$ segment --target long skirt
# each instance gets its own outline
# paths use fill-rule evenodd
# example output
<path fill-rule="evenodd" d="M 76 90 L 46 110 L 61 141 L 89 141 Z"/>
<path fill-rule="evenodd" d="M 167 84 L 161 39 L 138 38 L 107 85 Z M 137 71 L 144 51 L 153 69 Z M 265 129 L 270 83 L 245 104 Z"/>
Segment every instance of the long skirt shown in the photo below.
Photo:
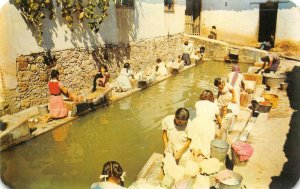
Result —
<path fill-rule="evenodd" d="M 62 118 L 67 116 L 68 112 L 66 106 L 64 104 L 63 99 L 61 95 L 57 96 L 52 95 L 51 94 L 49 102 L 50 101 L 49 105 L 50 113 L 55 118 Z"/>
<path fill-rule="evenodd" d="M 186 53 L 183 54 L 181 59 L 184 60 L 184 64 L 185 66 L 190 65 L 191 65 L 190 55 L 188 54 L 184 54 Z"/>

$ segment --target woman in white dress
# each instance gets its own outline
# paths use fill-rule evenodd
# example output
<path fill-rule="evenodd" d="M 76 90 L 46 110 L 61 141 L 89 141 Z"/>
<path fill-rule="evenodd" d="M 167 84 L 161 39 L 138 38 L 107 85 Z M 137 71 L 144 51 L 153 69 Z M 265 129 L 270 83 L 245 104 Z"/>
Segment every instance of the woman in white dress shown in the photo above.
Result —
<path fill-rule="evenodd" d="M 157 62 L 156 71 L 156 76 L 160 77 L 165 76 L 169 75 L 168 74 L 168 71 L 164 62 L 163 63 L 159 57 L 156 61 Z"/>
<path fill-rule="evenodd" d="M 190 122 L 189 115 L 189 111 L 184 108 L 180 108 L 176 110 L 175 115 L 169 115 L 164 118 L 162 122 L 163 136 L 163 141 L 165 148 L 165 154 L 171 154 L 175 159 L 177 163 L 184 164 L 185 162 L 188 158 L 189 154 L 187 151 L 191 142 Z"/>
<path fill-rule="evenodd" d="M 215 138 L 216 132 L 217 131 L 222 128 L 222 120 L 221 120 L 219 108 L 215 102 L 214 104 L 214 97 L 213 93 L 209 90 L 204 90 L 200 96 L 199 101 L 195 103 L 196 113 L 196 117 L 192 121 L 192 127 L 193 135 L 192 140 L 191 147 L 194 157 L 196 157 L 202 154 L 204 157 L 209 158 L 210 154 L 210 145 L 211 141 Z"/>
<path fill-rule="evenodd" d="M 125 63 L 124 66 L 125 67 L 121 70 L 120 74 L 117 79 L 117 91 L 120 92 L 125 92 L 133 88 L 132 87 L 130 80 L 130 78 L 131 76 L 133 80 L 134 78 L 133 73 L 131 69 L 130 70 L 130 65 L 129 63 Z"/>

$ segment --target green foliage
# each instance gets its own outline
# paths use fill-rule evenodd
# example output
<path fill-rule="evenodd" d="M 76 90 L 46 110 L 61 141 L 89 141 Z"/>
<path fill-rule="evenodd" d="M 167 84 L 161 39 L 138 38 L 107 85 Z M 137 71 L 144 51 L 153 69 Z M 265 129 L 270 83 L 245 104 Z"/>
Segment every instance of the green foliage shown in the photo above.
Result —
<path fill-rule="evenodd" d="M 90 29 L 97 33 L 99 30 L 99 26 L 103 20 L 108 14 L 109 0 L 87 0 L 84 2 L 81 0 L 56 0 L 56 4 L 61 8 L 61 14 L 70 30 L 73 31 L 74 27 L 74 21 L 78 21 L 80 26 L 83 26 L 84 19 L 87 23 Z M 46 12 L 49 12 L 49 19 L 55 19 L 55 13 L 53 5 L 53 0 L 15 0 L 18 7 L 20 11 L 26 22 L 32 25 L 36 28 L 37 38 L 38 44 L 41 45 L 42 43 L 42 21 L 46 16 Z"/>
<path fill-rule="evenodd" d="M 36 33 L 38 44 L 41 45 L 42 41 L 42 33 L 43 35 L 42 28 L 42 20 L 46 17 L 45 12 L 46 9 L 50 12 L 49 15 L 49 19 L 53 19 L 54 17 L 54 9 L 53 4 L 51 0 L 16 0 L 17 5 L 18 5 L 22 15 L 25 19 L 27 23 L 32 24 L 36 29 Z"/>

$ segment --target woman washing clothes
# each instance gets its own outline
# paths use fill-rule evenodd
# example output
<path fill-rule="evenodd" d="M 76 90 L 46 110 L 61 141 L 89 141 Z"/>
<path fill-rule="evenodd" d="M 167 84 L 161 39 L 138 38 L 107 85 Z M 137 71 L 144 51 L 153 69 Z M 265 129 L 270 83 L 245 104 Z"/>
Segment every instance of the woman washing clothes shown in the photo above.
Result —
<path fill-rule="evenodd" d="M 235 92 L 236 106 L 237 104 L 236 108 L 235 112 L 234 112 L 236 116 L 239 114 L 240 108 L 240 97 L 241 91 L 245 89 L 244 78 L 244 77 L 240 72 L 240 67 L 238 65 L 234 65 L 232 68 L 232 72 L 228 74 L 228 81 L 231 85 L 233 88 Z"/>
<path fill-rule="evenodd" d="M 182 44 L 183 54 L 181 58 L 184 62 L 185 67 L 186 66 L 191 65 L 190 55 L 192 51 L 192 47 L 189 43 L 188 40 L 185 40 L 183 46 Z"/>
<path fill-rule="evenodd" d="M 156 61 L 157 62 L 156 71 L 156 76 L 160 77 L 165 76 L 169 75 L 168 74 L 168 71 L 164 62 L 163 63 L 159 57 Z"/>
<path fill-rule="evenodd" d="M 71 101 L 79 102 L 82 101 L 82 97 L 78 97 L 77 95 L 70 93 L 68 89 L 64 87 L 64 85 L 59 80 L 59 72 L 56 70 L 52 70 L 51 73 L 50 78 L 51 78 L 48 84 L 50 94 L 49 103 L 49 107 L 50 113 L 45 116 L 44 122 L 48 122 L 50 119 L 54 119 L 66 117 L 68 112 L 64 104 L 62 95 L 60 94 L 63 94 L 68 97 Z"/>
<path fill-rule="evenodd" d="M 216 134 L 219 129 L 223 129 L 222 126 L 222 121 L 220 115 L 220 111 L 218 105 L 214 101 L 214 97 L 213 93 L 209 90 L 204 90 L 199 97 L 199 101 L 195 103 L 196 113 L 196 117 L 192 121 L 191 126 L 192 124 L 193 133 L 192 142 L 190 146 L 194 158 L 198 158 L 201 155 L 206 158 L 210 158 L 210 149 L 211 141 L 215 138 Z"/>
<path fill-rule="evenodd" d="M 187 160 L 189 155 L 187 151 L 191 142 L 191 137 L 192 135 L 190 129 L 191 125 L 190 127 L 189 111 L 184 108 L 180 108 L 176 110 L 175 115 L 169 115 L 164 118 L 162 122 L 163 136 L 163 141 L 165 148 L 165 152 L 164 150 L 165 155 L 170 154 L 174 157 L 177 163 L 184 164 L 186 160 Z"/>
<path fill-rule="evenodd" d="M 109 80 L 110 76 L 109 72 L 108 74 L 108 69 L 106 65 L 101 65 L 99 71 L 95 76 L 93 81 L 93 85 L 92 92 L 95 92 L 97 88 L 97 86 L 101 87 L 105 87 Z"/>
<path fill-rule="evenodd" d="M 99 178 L 100 178 L 101 182 L 94 183 L 91 185 L 91 189 L 124 189 L 124 181 L 125 173 L 119 163 L 115 161 L 108 161 L 110 162 L 106 162 L 103 167 L 102 173 Z"/>
<path fill-rule="evenodd" d="M 232 86 L 232 85 L 225 81 L 220 78 L 216 78 L 214 81 L 214 86 L 219 88 L 218 89 L 217 102 L 219 107 L 221 111 L 221 116 L 224 118 L 227 113 L 228 105 L 231 103 L 236 103 L 236 100 L 235 91 Z"/>
<path fill-rule="evenodd" d="M 131 76 L 133 80 L 134 78 L 134 76 L 132 70 L 130 69 L 130 65 L 129 63 L 125 63 L 124 66 L 121 71 L 120 74 L 117 79 L 117 83 L 116 92 L 125 92 L 131 89 L 132 89 L 131 80 L 130 82 L 130 78 Z"/>

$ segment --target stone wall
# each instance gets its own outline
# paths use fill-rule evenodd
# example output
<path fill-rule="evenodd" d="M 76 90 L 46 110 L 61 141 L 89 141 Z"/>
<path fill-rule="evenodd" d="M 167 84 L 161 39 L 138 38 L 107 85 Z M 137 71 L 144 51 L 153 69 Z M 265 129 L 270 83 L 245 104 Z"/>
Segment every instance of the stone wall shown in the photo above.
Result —
<path fill-rule="evenodd" d="M 194 45 L 195 47 L 200 46 L 205 46 L 205 58 L 208 59 L 223 61 L 225 56 L 228 55 L 228 50 L 229 46 L 228 43 L 216 40 L 209 39 L 205 37 L 195 36 L 190 36 L 190 38 L 194 41 Z"/>
<path fill-rule="evenodd" d="M 125 62 L 130 63 L 133 71 L 137 72 L 140 70 L 150 69 L 155 64 L 158 57 L 165 61 L 176 57 L 181 54 L 182 34 L 178 34 L 171 36 L 159 37 L 152 39 L 119 44 L 107 44 L 103 46 L 87 49 L 71 49 L 60 51 L 51 52 L 51 57 L 55 59 L 54 63 L 47 63 L 46 58 L 49 57 L 46 52 L 27 55 L 21 55 L 16 58 L 17 70 L 17 79 L 18 85 L 16 89 L 8 91 L 4 97 L 8 105 L 7 107 L 0 111 L 0 116 L 7 114 L 14 113 L 33 106 L 48 103 L 48 90 L 47 83 L 52 69 L 57 69 L 60 73 L 60 79 L 66 87 L 75 92 L 85 89 L 91 88 L 93 77 L 97 72 L 97 67 L 101 64 L 107 64 L 113 81 L 117 76 L 120 70 Z"/>

